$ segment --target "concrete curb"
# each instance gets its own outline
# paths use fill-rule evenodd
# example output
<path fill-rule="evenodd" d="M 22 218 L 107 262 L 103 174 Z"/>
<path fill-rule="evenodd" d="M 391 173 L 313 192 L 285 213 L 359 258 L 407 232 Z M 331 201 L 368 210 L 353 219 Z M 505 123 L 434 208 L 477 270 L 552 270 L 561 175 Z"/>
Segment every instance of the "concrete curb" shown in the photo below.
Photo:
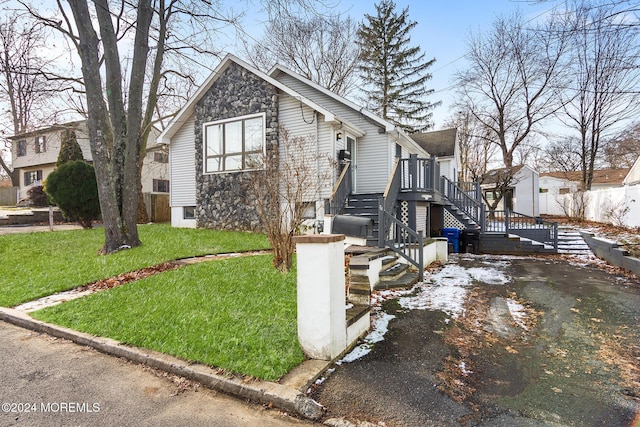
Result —
<path fill-rule="evenodd" d="M 597 238 L 591 233 L 581 231 L 580 234 L 596 256 L 605 260 L 611 264 L 622 268 L 640 276 L 640 259 L 628 255 L 627 251 L 619 247 L 617 242 L 602 238 Z"/>
<path fill-rule="evenodd" d="M 34 319 L 22 312 L 9 308 L 0 307 L 0 320 L 10 323 L 23 328 L 69 340 L 81 345 L 91 347 L 103 353 L 120 357 L 196 381 L 209 388 L 266 405 L 272 405 L 287 412 L 312 420 L 317 420 L 324 414 L 325 408 L 317 402 L 299 391 L 281 384 L 259 380 L 245 382 L 240 378 L 218 374 L 210 367 L 198 364 L 190 364 L 183 360 L 154 351 L 126 345 L 112 339 L 99 337 L 80 332 L 67 328 L 50 324 Z"/>

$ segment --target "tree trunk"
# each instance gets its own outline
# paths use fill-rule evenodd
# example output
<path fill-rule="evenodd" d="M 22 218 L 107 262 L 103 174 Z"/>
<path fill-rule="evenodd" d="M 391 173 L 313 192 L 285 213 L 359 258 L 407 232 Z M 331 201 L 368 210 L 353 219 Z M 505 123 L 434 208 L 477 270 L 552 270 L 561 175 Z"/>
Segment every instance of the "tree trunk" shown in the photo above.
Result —
<path fill-rule="evenodd" d="M 69 0 L 70 5 L 78 31 L 77 47 L 82 61 L 82 69 L 86 90 L 90 144 L 95 168 L 106 242 L 100 252 L 110 253 L 126 248 L 140 245 L 137 229 L 137 209 L 138 171 L 141 136 L 142 88 L 148 50 L 147 38 L 152 12 L 149 1 L 139 1 L 133 62 L 131 68 L 131 78 L 126 115 L 121 87 L 123 83 L 115 33 L 106 0 L 96 0 L 96 15 L 100 29 L 104 56 L 108 109 L 103 97 L 99 53 L 99 41 L 93 26 L 87 2 L 80 0 Z"/>
<path fill-rule="evenodd" d="M 0 167 L 2 167 L 11 180 L 12 186 L 17 187 L 19 186 L 19 171 L 10 169 L 5 162 L 0 156 Z"/>

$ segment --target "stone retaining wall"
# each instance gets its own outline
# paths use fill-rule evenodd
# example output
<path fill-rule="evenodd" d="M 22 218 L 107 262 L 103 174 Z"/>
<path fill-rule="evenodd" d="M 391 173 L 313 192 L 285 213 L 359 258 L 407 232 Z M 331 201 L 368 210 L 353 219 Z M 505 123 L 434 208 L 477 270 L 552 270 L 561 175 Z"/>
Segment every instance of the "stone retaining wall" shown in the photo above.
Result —
<path fill-rule="evenodd" d="M 625 269 L 639 276 L 640 276 L 640 259 L 628 255 L 628 251 L 620 248 L 617 242 L 602 238 L 595 237 L 594 234 L 586 232 L 579 232 L 584 240 L 589 246 L 596 256 L 605 260 L 611 264 Z"/>

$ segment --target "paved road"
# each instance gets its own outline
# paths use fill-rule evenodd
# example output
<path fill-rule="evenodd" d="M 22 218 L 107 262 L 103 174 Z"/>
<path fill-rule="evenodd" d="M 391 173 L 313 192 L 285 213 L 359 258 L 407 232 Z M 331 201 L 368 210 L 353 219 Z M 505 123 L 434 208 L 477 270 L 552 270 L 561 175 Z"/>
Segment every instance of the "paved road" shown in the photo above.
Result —
<path fill-rule="evenodd" d="M 274 410 L 268 410 L 195 385 L 157 372 L 66 341 L 34 333 L 0 321 L 0 426 L 55 426 L 80 425 L 103 426 L 175 426 L 179 425 L 198 426 L 286 426 L 311 424 L 284 415 Z"/>

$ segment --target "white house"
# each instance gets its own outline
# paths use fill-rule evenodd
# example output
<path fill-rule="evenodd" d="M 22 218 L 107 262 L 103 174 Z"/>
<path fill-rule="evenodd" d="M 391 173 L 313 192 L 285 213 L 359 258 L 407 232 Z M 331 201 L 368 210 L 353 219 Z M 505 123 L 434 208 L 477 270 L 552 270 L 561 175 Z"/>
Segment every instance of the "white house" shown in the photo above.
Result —
<path fill-rule="evenodd" d="M 640 184 L 640 157 L 638 157 L 632 166 L 629 170 L 623 181 L 623 185 L 627 186 Z"/>
<path fill-rule="evenodd" d="M 540 174 L 540 213 L 547 215 L 566 215 L 566 211 L 562 207 L 565 199 L 564 195 L 573 193 L 579 190 L 582 180 L 582 172 L 578 171 L 572 172 L 566 172 L 558 171 L 556 172 L 546 172 Z M 592 191 L 614 188 L 621 186 L 627 179 L 632 182 L 633 178 L 632 169 L 625 168 L 621 169 L 605 169 L 593 171 Z"/>
<path fill-rule="evenodd" d="M 538 172 L 526 165 L 514 167 L 515 172 L 512 179 L 509 187 L 504 193 L 502 198 L 498 204 L 495 210 L 502 210 L 507 209 L 511 211 L 534 217 L 540 216 L 539 189 L 539 176 Z M 500 179 L 502 168 L 485 173 L 481 187 L 488 201 L 495 197 L 494 192 L 497 180 Z"/>
<path fill-rule="evenodd" d="M 170 194 L 172 226 L 252 230 L 259 226 L 259 219 L 246 190 L 252 172 L 250 159 L 277 145 L 282 150 L 281 125 L 292 135 L 314 140 L 316 153 L 329 156 L 337 162 L 348 160 L 352 194 L 384 194 L 398 154 L 405 158 L 412 154 L 427 160 L 429 154 L 409 136 L 398 128 L 350 101 L 277 64 L 267 75 L 229 53 L 160 135 L 158 141 L 169 145 L 172 184 Z M 323 183 L 320 193 L 310 202 L 313 218 L 322 219 L 325 213 L 325 200 L 330 198 L 341 171 L 333 166 L 332 179 Z"/>

